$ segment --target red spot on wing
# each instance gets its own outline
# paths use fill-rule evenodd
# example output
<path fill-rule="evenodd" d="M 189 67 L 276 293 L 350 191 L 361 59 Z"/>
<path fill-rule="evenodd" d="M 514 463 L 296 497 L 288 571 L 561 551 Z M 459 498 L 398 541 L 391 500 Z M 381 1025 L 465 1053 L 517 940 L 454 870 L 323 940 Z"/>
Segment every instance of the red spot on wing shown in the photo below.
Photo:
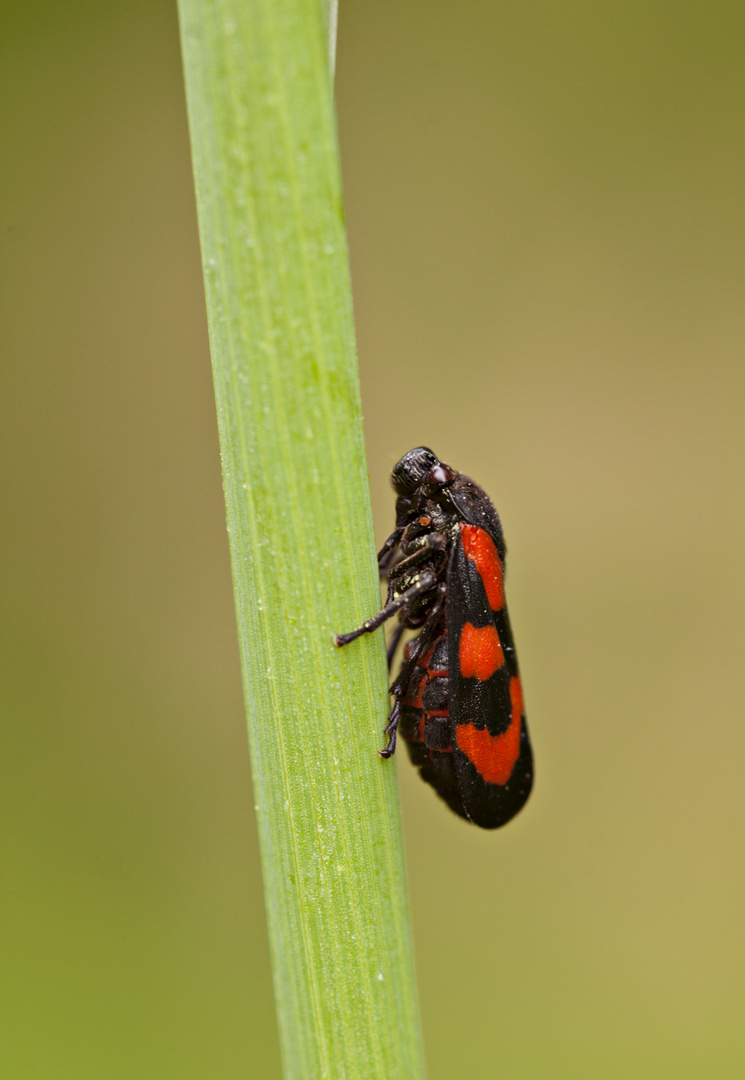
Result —
<path fill-rule="evenodd" d="M 468 621 L 462 628 L 459 640 L 459 665 L 460 673 L 464 678 L 474 677 L 480 681 L 490 678 L 504 663 L 504 654 L 497 630 L 493 625 L 478 628 Z"/>
<path fill-rule="evenodd" d="M 491 735 L 488 730 L 476 728 L 472 723 L 458 724 L 455 730 L 456 741 L 459 748 L 474 766 L 484 782 L 503 786 L 508 782 L 520 753 L 521 729 L 523 710 L 523 702 L 521 686 L 519 677 L 512 677 L 510 681 L 511 713 L 510 725 L 506 731 L 497 736 Z"/>
<path fill-rule="evenodd" d="M 488 601 L 492 610 L 497 611 L 505 605 L 502 564 L 492 538 L 483 528 L 468 524 L 461 524 L 461 535 L 464 552 L 475 565 L 484 585 Z"/>

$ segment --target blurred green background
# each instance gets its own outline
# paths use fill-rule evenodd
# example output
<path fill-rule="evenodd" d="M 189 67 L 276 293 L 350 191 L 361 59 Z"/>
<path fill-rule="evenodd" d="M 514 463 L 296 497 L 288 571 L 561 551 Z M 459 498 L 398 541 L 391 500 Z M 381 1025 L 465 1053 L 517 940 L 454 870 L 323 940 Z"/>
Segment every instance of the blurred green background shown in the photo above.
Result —
<path fill-rule="evenodd" d="M 341 0 L 337 92 L 369 462 L 379 538 L 393 523 L 387 472 L 404 450 L 424 441 L 493 494 L 510 543 L 509 594 L 537 760 L 537 788 L 526 810 L 503 833 L 483 834 L 450 815 L 402 757 L 398 760 L 429 1079 L 741 1078 L 745 1073 L 745 794 L 745 634 L 743 454 L 745 227 L 743 138 L 745 11 L 741 3 L 523 3 Z M 244 727 L 175 10 L 163 1 L 37 3 L 2 3 L 2 550 L 3 1067 L 8 1080 L 276 1080 L 279 1065 Z"/>

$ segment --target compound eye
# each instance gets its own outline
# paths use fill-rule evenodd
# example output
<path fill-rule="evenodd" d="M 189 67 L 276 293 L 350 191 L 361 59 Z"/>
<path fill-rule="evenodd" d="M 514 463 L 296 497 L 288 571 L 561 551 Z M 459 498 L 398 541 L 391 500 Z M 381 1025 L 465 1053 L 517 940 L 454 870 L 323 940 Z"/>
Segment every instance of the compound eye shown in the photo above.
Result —
<path fill-rule="evenodd" d="M 426 486 L 442 487 L 452 482 L 455 478 L 457 474 L 453 469 L 443 463 L 439 462 L 429 470 L 425 478 L 424 482 Z"/>

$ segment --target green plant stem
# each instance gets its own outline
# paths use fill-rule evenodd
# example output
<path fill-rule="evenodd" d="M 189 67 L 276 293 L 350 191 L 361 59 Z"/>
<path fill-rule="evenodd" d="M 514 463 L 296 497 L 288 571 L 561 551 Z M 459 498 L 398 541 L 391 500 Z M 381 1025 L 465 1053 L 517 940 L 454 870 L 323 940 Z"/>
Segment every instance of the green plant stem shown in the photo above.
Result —
<path fill-rule="evenodd" d="M 333 79 L 335 67 L 336 48 L 338 19 L 338 0 L 323 0 L 323 6 L 328 48 L 328 56 L 329 70 Z"/>
<path fill-rule="evenodd" d="M 416 1080 L 423 1072 L 412 963 L 394 764 L 377 758 L 388 700 L 381 633 L 337 650 L 331 634 L 353 628 L 378 608 L 379 598 L 362 434 L 348 266 L 332 95 L 320 0 L 180 0 L 183 53 L 239 634 L 277 1006 L 285 1076 L 296 1079 Z"/>

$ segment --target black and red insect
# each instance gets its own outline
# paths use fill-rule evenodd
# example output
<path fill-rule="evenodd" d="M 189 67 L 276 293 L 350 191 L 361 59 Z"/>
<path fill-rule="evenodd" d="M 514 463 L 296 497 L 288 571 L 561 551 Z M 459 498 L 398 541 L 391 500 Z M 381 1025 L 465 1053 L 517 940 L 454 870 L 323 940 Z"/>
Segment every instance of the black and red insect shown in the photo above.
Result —
<path fill-rule="evenodd" d="M 405 646 L 400 671 L 390 689 L 395 701 L 385 731 L 390 740 L 380 755 L 386 758 L 394 754 L 398 732 L 406 742 L 414 765 L 456 813 L 484 828 L 500 828 L 526 804 L 533 783 L 533 762 L 524 711 L 522 690 L 503 587 L 506 548 L 499 518 L 487 494 L 470 479 L 439 460 L 429 448 L 418 447 L 406 453 L 392 470 L 391 482 L 397 494 L 396 527 L 378 555 L 380 575 L 388 579 L 388 599 L 382 611 L 354 631 L 334 638 L 340 647 L 379 627 L 397 613 L 400 620 L 388 647 L 389 668 L 405 628 L 420 631 Z"/>

